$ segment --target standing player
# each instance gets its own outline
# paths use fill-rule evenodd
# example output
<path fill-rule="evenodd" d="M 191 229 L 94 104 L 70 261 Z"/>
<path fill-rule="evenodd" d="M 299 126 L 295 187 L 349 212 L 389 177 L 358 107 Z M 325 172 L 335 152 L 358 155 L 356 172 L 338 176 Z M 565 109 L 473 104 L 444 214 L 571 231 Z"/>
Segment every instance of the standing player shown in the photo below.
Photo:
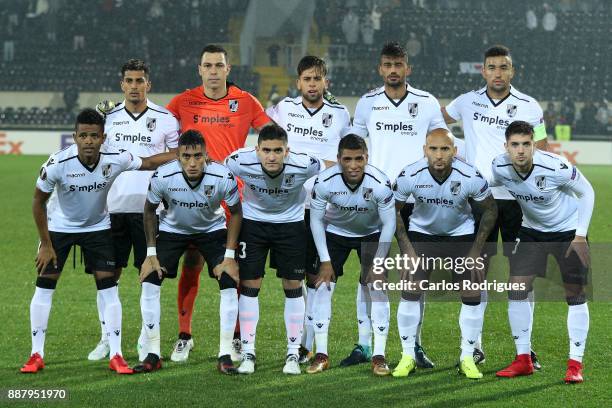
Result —
<path fill-rule="evenodd" d="M 121 68 L 122 79 L 120 85 L 125 97 L 124 101 L 106 114 L 105 132 L 107 136 L 104 144 L 119 150 L 126 150 L 136 156 L 144 157 L 163 152 L 176 150 L 178 135 L 178 122 L 168 110 L 147 100 L 147 95 L 151 88 L 149 67 L 142 60 L 130 59 Z M 146 242 L 143 226 L 143 209 L 146 198 L 148 182 L 153 172 L 127 171 L 118 176 L 109 192 L 108 199 L 108 209 L 110 213 L 112 237 L 115 248 L 117 272 L 116 276 L 118 281 L 122 268 L 126 267 L 132 247 L 134 251 L 134 267 L 140 269 L 146 255 Z M 99 319 L 101 323 L 102 335 L 100 342 L 88 356 L 88 360 L 99 360 L 105 358 L 110 351 L 105 333 L 103 312 L 105 308 L 103 297 L 98 293 L 97 302 Z M 147 354 L 143 326 L 138 343 L 139 360 L 142 361 Z"/>
<path fill-rule="evenodd" d="M 161 368 L 160 353 L 160 289 L 163 279 L 176 277 L 179 261 L 188 245 L 194 245 L 206 260 L 210 276 L 218 279 L 220 294 L 220 349 L 218 357 L 218 370 L 225 374 L 234 374 L 236 370 L 230 357 L 234 328 L 238 311 L 237 285 L 238 269 L 234 256 L 234 247 L 236 249 L 242 214 L 237 185 L 233 174 L 221 164 L 207 161 L 204 138 L 198 131 L 190 130 L 179 136 L 177 159 L 159 168 L 151 179 L 144 212 L 145 232 L 147 236 L 147 256 L 141 271 L 142 290 L 141 295 L 141 311 L 147 339 L 150 346 L 142 365 L 135 367 L 136 372 L 149 372 Z M 156 210 L 161 202 L 167 203 L 167 211 L 161 219 L 158 236 Z M 227 230 L 224 213 L 220 209 L 221 201 L 225 201 L 231 214 Z"/>
<path fill-rule="evenodd" d="M 352 132 L 363 137 L 370 136 L 370 163 L 380 169 L 393 181 L 405 165 L 416 161 L 423 157 L 422 147 L 425 143 L 426 134 L 433 129 L 446 128 L 437 99 L 427 92 L 413 88 L 405 81 L 412 71 L 408 62 L 405 50 L 396 42 L 384 44 L 379 60 L 378 71 L 384 81 L 384 85 L 365 94 L 359 101 L 356 108 Z M 348 358 L 343 361 L 341 365 L 350 365 L 366 361 L 369 354 L 369 345 L 371 341 L 370 321 L 366 309 L 367 302 L 363 301 L 365 289 L 359 285 L 357 297 L 357 316 L 359 324 L 359 343 Z M 415 350 L 418 366 L 424 368 L 432 368 L 433 364 L 429 359 L 421 346 L 420 335 L 420 322 Z M 405 225 L 408 225 L 408 218 L 414 205 L 410 202 L 402 211 Z M 422 308 L 424 312 L 424 301 Z"/>
<path fill-rule="evenodd" d="M 436 129 L 428 134 L 423 150 L 426 157 L 405 167 L 397 178 L 394 186 L 397 214 L 397 238 L 401 253 L 414 258 L 418 255 L 424 258 L 454 259 L 455 269 L 451 271 L 453 282 L 460 284 L 462 305 L 459 320 L 461 335 L 461 353 L 458 366 L 461 373 L 472 379 L 482 378 L 482 374 L 474 364 L 474 346 L 482 327 L 482 316 L 479 309 L 480 292 L 467 290 L 463 286 L 464 281 L 479 282 L 477 274 L 470 275 L 471 271 L 464 266 L 469 263 L 475 266 L 497 217 L 495 202 L 486 181 L 474 167 L 454 157 L 456 153 L 452 134 L 446 129 Z M 397 313 L 398 329 L 403 349 L 401 361 L 392 373 L 394 377 L 407 377 L 416 367 L 414 348 L 418 323 L 420 319 L 420 290 L 403 292 Z M 410 194 L 415 197 L 414 209 L 411 215 L 407 234 L 400 212 Z M 419 281 L 428 280 L 432 269 L 421 267 L 410 276 L 417 286 Z M 469 202 L 474 206 L 479 207 L 483 215 L 476 235 L 474 229 L 474 220 Z"/>
<path fill-rule="evenodd" d="M 258 131 L 270 122 L 261 105 L 254 96 L 226 80 L 231 68 L 227 56 L 227 52 L 221 47 L 214 45 L 206 45 L 202 51 L 198 71 L 202 79 L 202 85 L 179 94 L 171 100 L 167 107 L 179 121 L 181 133 L 191 129 L 198 130 L 206 137 L 208 158 L 221 162 L 232 152 L 244 146 L 250 127 Z M 178 300 L 179 322 L 179 338 L 175 344 L 171 359 L 175 361 L 186 361 L 194 344 L 191 334 L 191 323 L 194 304 L 199 285 L 199 275 L 203 266 L 203 259 L 197 250 L 191 249 L 186 252 L 183 262 L 182 274 L 179 279 Z M 234 345 L 239 350 L 240 342 L 238 337 Z"/>
<path fill-rule="evenodd" d="M 491 173 L 490 164 L 495 157 L 504 152 L 505 130 L 509 123 L 516 120 L 524 120 L 534 127 L 534 139 L 538 148 L 547 150 L 546 131 L 541 107 L 535 99 L 516 90 L 511 84 L 514 74 L 513 61 L 508 47 L 497 45 L 485 51 L 482 75 L 486 82 L 486 87 L 460 95 L 442 110 L 446 124 L 462 121 L 466 147 L 465 160 L 479 169 L 487 180 L 491 181 Z M 492 192 L 498 206 L 498 221 L 487 240 L 491 244 L 487 245 L 487 254 L 491 256 L 496 254 L 498 237 L 500 233 L 504 246 L 504 256 L 509 255 L 521 224 L 522 216 L 520 206 L 504 187 L 492 187 Z M 485 358 L 480 337 L 475 352 L 476 363 L 483 363 Z M 484 317 L 487 303 L 487 292 L 483 291 L 481 301 L 481 311 Z M 535 367 L 540 368 L 536 355 L 533 353 Z M 475 212 L 476 222 L 479 222 L 480 214 Z M 533 301 L 533 292 L 529 298 Z"/>
<path fill-rule="evenodd" d="M 20 370 L 25 373 L 35 373 L 44 367 L 44 344 L 53 295 L 64 264 L 73 245 L 79 245 L 82 249 L 89 269 L 93 271 L 97 288 L 105 303 L 104 317 L 110 351 L 110 368 L 120 374 L 132 374 L 122 356 L 121 341 L 122 310 L 114 272 L 116 268 L 107 204 L 108 191 L 116 177 L 122 172 L 128 170 L 152 170 L 172 158 L 174 154 L 166 153 L 142 159 L 127 152 L 122 152 L 102 145 L 104 141 L 104 118 L 94 109 L 84 109 L 76 118 L 74 138 L 75 144 L 52 155 L 42 167 L 37 182 L 32 209 L 40 240 L 36 263 L 39 274 L 36 283 L 36 288 L 30 307 L 32 346 L 31 358 Z M 53 212 L 47 215 L 46 202 L 56 189 L 58 203 Z"/>
<path fill-rule="evenodd" d="M 328 332 L 331 316 L 331 299 L 337 278 L 343 275 L 343 267 L 351 251 L 356 249 L 361 265 L 360 284 L 372 300 L 371 304 L 372 328 L 374 332 L 374 351 L 371 359 L 373 375 L 387 376 L 391 372 L 384 358 L 390 318 L 390 306 L 386 291 L 375 289 L 370 274 L 374 257 L 383 258 L 387 255 L 395 230 L 394 201 L 390 182 L 384 173 L 368 163 L 368 150 L 365 142 L 360 136 L 349 134 L 340 141 L 338 148 L 338 164 L 325 170 L 318 176 L 313 188 L 310 222 L 320 261 L 314 303 L 314 320 L 317 327 L 322 326 L 314 333 L 317 353 L 314 360 L 308 369 L 308 373 L 318 373 L 330 367 L 327 348 Z"/>
<path fill-rule="evenodd" d="M 285 296 L 284 316 L 287 335 L 288 349 L 283 373 L 288 374 L 300 374 L 298 353 L 303 329 L 305 306 L 302 291 L 302 283 L 305 272 L 306 231 L 304 223 L 305 182 L 321 170 L 321 161 L 307 154 L 290 152 L 287 146 L 287 134 L 282 127 L 274 124 L 265 127 L 259 132 L 257 147 L 240 149 L 226 159 L 227 167 L 245 182 L 243 205 L 244 214 L 239 241 L 239 266 L 241 285 L 241 295 L 239 299 L 239 318 L 242 341 L 243 361 L 237 372 L 250 375 L 255 369 L 255 342 L 259 311 L 258 295 L 265 272 L 265 264 L 269 250 L 274 251 L 277 269 L 277 276 L 281 278 Z"/>
<path fill-rule="evenodd" d="M 493 183 L 505 186 L 522 208 L 523 219 L 510 260 L 510 283 L 523 284 L 525 289 L 509 291 L 508 313 L 512 333 L 517 349 L 516 360 L 506 368 L 497 372 L 498 377 L 511 377 L 533 374 L 533 366 L 530 356 L 532 316 L 527 298 L 536 276 L 545 276 L 548 254 L 553 255 L 558 263 L 565 289 L 566 300 L 569 305 L 567 323 L 569 338 L 569 357 L 565 379 L 566 383 L 583 382 L 582 362 L 589 325 L 589 314 L 584 287 L 587 282 L 587 274 L 590 261 L 587 233 L 594 205 L 594 192 L 589 182 L 573 165 L 560 156 L 539 151 L 534 148 L 535 131 L 531 124 L 523 121 L 515 121 L 510 124 L 505 131 L 507 153 L 497 156 L 492 165 Z"/>
<path fill-rule="evenodd" d="M 269 117 L 286 130 L 288 137 L 288 145 L 295 151 L 306 153 L 323 160 L 330 164 L 336 160 L 337 147 L 340 139 L 350 131 L 350 114 L 345 106 L 323 99 L 329 83 L 326 77 L 327 71 L 325 61 L 315 56 L 305 56 L 300 61 L 297 67 L 298 78 L 295 85 L 302 94 L 295 98 L 285 98 L 276 105 L 266 110 Z M 315 288 L 314 284 L 316 276 L 317 252 L 310 230 L 309 221 L 310 194 L 315 177 L 306 182 L 306 207 L 304 219 L 307 231 L 306 264 L 307 289 L 306 298 L 306 317 L 304 325 L 305 334 L 300 349 L 300 363 L 306 363 L 312 353 L 315 327 L 313 323 L 312 311 Z"/>

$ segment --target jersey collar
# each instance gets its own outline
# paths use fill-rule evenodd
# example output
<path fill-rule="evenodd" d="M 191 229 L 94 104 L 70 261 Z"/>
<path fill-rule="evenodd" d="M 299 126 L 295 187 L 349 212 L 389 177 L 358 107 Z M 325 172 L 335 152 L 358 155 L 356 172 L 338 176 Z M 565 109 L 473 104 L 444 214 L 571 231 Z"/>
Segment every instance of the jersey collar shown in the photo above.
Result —
<path fill-rule="evenodd" d="M 405 84 L 406 88 L 406 92 L 404 96 L 397 102 L 396 102 L 386 93 L 386 89 L 384 92 L 385 95 L 388 99 L 395 107 L 399 107 L 405 99 L 406 99 L 410 92 L 410 89 L 408 84 Z"/>
<path fill-rule="evenodd" d="M 131 112 L 128 109 L 127 110 L 125 98 L 122 104 L 123 104 L 123 108 L 128 115 L 135 121 L 137 121 L 146 113 L 149 108 L 148 105 L 149 105 L 149 101 L 147 98 L 147 105 L 143 111 L 136 116 Z"/>
<path fill-rule="evenodd" d="M 91 173 L 93 173 L 97 167 L 100 161 L 101 153 L 98 154 L 98 157 L 96 161 L 92 167 L 90 167 L 81 161 L 79 156 L 78 155 L 78 150 L 77 152 L 77 159 L 82 166 L 88 171 Z"/>
<path fill-rule="evenodd" d="M 500 105 L 501 104 L 512 95 L 512 87 L 511 85 L 508 93 L 505 97 L 501 99 L 496 103 L 490 96 L 486 87 L 485 88 L 485 94 L 493 106 L 494 107 L 496 107 Z"/>
<path fill-rule="evenodd" d="M 356 192 L 363 182 L 366 176 L 365 171 L 364 169 L 364 173 L 361 180 L 357 183 L 354 188 L 350 186 L 348 182 L 346 180 L 343 173 L 341 172 L 340 174 L 343 182 L 348 189 L 352 192 Z"/>
<path fill-rule="evenodd" d="M 204 178 L 206 174 L 205 170 L 196 184 L 192 185 L 192 184 L 186 176 L 184 172 L 181 169 L 181 173 L 186 183 L 191 189 L 192 190 L 194 190 L 198 188 Z"/>

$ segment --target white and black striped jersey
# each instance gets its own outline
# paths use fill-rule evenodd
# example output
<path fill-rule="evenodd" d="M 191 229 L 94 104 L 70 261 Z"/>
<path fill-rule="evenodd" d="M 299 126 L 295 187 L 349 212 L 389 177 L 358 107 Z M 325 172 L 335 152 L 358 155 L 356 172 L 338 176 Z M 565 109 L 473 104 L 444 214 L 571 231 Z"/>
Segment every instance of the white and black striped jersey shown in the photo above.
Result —
<path fill-rule="evenodd" d="M 110 218 L 107 209 L 107 195 L 114 180 L 123 172 L 129 170 L 137 170 L 142 165 L 142 159 L 126 151 L 122 152 L 103 145 L 100 151 L 98 162 L 90 168 L 79 160 L 77 145 L 74 144 L 52 155 L 41 168 L 36 185 L 39 190 L 46 193 L 54 192 L 57 197 L 56 202 L 48 212 L 48 227 L 49 231 L 72 233 L 96 231 L 110 228 Z"/>
<path fill-rule="evenodd" d="M 574 194 L 580 195 L 586 187 L 590 188 L 590 184 L 578 169 L 561 156 L 536 150 L 533 157 L 533 165 L 528 174 L 519 174 L 513 166 L 508 154 L 503 154 L 496 157 L 492 162 L 493 185 L 503 185 L 517 201 L 523 212 L 522 226 L 544 232 L 560 232 L 574 230 L 580 235 L 585 235 L 588 228 L 588 222 L 579 222 L 578 215 L 578 201 Z"/>
<path fill-rule="evenodd" d="M 166 109 L 147 100 L 147 106 L 144 111 L 135 115 L 125 108 L 125 101 L 119 104 L 110 112 L 106 116 L 105 132 L 106 136 L 105 145 L 121 150 L 127 150 L 135 156 L 146 157 L 165 152 L 167 148 L 176 148 L 178 144 L 178 137 L 179 125 L 175 117 Z M 116 179 L 108 195 L 108 209 L 110 213 L 142 213 L 147 195 L 147 187 L 153 171 L 135 171 L 131 172 L 125 172 Z"/>
<path fill-rule="evenodd" d="M 226 228 L 225 213 L 220 202 L 225 201 L 228 206 L 236 205 L 240 200 L 236 181 L 234 175 L 224 166 L 216 162 L 212 162 L 208 164 L 200 180 L 194 183 L 189 181 L 185 176 L 178 159 L 159 167 L 151 179 L 147 199 L 152 204 L 163 202 L 166 209 L 160 216 L 159 230 L 172 233 L 187 234 L 206 233 Z"/>
<path fill-rule="evenodd" d="M 269 117 L 286 130 L 288 137 L 288 146 L 297 152 L 306 153 L 323 160 L 336 162 L 339 140 L 350 132 L 350 114 L 344 105 L 330 103 L 324 100 L 322 106 L 317 109 L 309 109 L 303 103 L 301 95 L 295 98 L 285 98 L 275 105 L 265 110 Z M 314 181 L 314 177 L 305 182 L 306 196 L 306 208 L 309 208 L 310 195 Z"/>
<path fill-rule="evenodd" d="M 325 211 L 326 231 L 339 235 L 350 237 L 362 237 L 378 232 L 381 227 L 381 220 L 379 212 L 394 208 L 393 193 L 389 179 L 383 172 L 371 165 L 366 165 L 364 178 L 359 184 L 352 186 L 345 182 L 340 165 L 335 165 L 320 173 L 315 182 L 312 193 L 311 210 Z"/>
<path fill-rule="evenodd" d="M 243 197 L 243 218 L 256 221 L 276 223 L 297 222 L 303 220 L 305 195 L 304 183 L 310 178 L 318 174 L 323 166 L 321 160 L 307 154 L 291 152 L 285 157 L 283 170 L 275 176 L 270 176 L 263 168 L 254 148 L 242 148 L 229 155 L 225 160 L 225 164 L 235 176 L 239 177 L 244 182 Z"/>
<path fill-rule="evenodd" d="M 378 88 L 362 96 L 357 105 L 353 121 L 352 133 L 365 137 L 369 136 L 370 140 L 369 162 L 381 170 L 393 181 L 403 167 L 420 159 L 423 155 L 423 147 L 427 133 L 436 128 L 447 128 L 441 112 L 439 103 L 436 98 L 427 92 L 407 86 L 407 94 L 401 99 L 396 101 L 388 97 L 383 87 Z"/>
<path fill-rule="evenodd" d="M 488 95 L 484 86 L 483 88 L 460 95 L 445 108 L 449 116 L 458 121 L 462 121 L 466 148 L 465 160 L 479 169 L 487 180 L 491 181 L 490 164 L 495 157 L 505 152 L 505 131 L 508 125 L 514 121 L 520 120 L 528 122 L 533 126 L 536 133 L 544 132 L 544 139 L 546 135 L 542 110 L 538 102 L 533 98 L 511 87 L 509 95 L 501 100 L 492 100 Z M 495 199 L 514 199 L 503 187 L 493 187 L 492 191 Z M 538 140 L 535 134 L 533 139 Z"/>
<path fill-rule="evenodd" d="M 474 220 L 468 199 L 472 198 L 477 201 L 481 201 L 491 194 L 487 181 L 480 174 L 475 168 L 459 159 L 453 159 L 452 170 L 448 177 L 442 182 L 433 177 L 429 169 L 427 159 L 424 158 L 407 166 L 400 172 L 393 187 L 395 199 L 401 202 L 406 202 L 408 196 L 413 195 L 415 199 L 414 208 L 410 217 L 409 230 L 429 235 L 444 236 L 453 236 L 466 235 L 474 233 Z"/>

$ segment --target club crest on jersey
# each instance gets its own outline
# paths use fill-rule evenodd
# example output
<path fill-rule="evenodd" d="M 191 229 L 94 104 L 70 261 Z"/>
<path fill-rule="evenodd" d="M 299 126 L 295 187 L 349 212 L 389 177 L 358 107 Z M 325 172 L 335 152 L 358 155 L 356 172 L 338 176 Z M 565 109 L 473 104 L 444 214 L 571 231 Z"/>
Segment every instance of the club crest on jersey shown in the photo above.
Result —
<path fill-rule="evenodd" d="M 237 100 L 233 99 L 232 99 L 230 100 L 229 101 L 229 110 L 234 113 L 238 111 L 238 107 L 239 105 Z"/>
<path fill-rule="evenodd" d="M 516 114 L 517 110 L 517 106 L 512 104 L 508 104 L 507 107 L 507 113 L 510 118 L 514 117 Z"/>
<path fill-rule="evenodd" d="M 372 197 L 373 193 L 373 189 L 364 187 L 363 189 L 362 187 L 362 195 L 364 200 L 366 201 L 370 201 Z"/>
<path fill-rule="evenodd" d="M 323 113 L 322 116 L 322 122 L 323 126 L 327 128 L 331 126 L 332 124 L 333 115 L 329 113 Z"/>
<path fill-rule="evenodd" d="M 112 172 L 111 164 L 105 164 L 102 169 L 102 173 L 103 177 L 108 178 L 111 176 Z"/>
<path fill-rule="evenodd" d="M 542 191 L 546 188 L 546 180 L 545 176 L 539 176 L 535 177 L 535 182 L 538 189 Z"/>
<path fill-rule="evenodd" d="M 284 185 L 286 186 L 290 186 L 294 185 L 295 181 L 295 174 L 288 174 L 290 175 L 285 175 L 284 180 Z"/>
<path fill-rule="evenodd" d="M 418 114 L 418 103 L 409 103 L 408 106 L 408 112 L 412 118 L 416 118 L 416 117 Z"/>
<path fill-rule="evenodd" d="M 46 169 L 45 167 L 41 167 L 40 172 L 40 177 L 42 181 L 45 181 L 47 178 L 47 174 Z"/>
<path fill-rule="evenodd" d="M 461 182 L 459 181 L 451 181 L 450 190 L 452 195 L 457 195 L 460 193 L 461 189 Z"/>
<path fill-rule="evenodd" d="M 214 185 L 204 185 L 204 195 L 207 197 L 212 197 L 214 193 Z"/>
<path fill-rule="evenodd" d="M 152 118 L 148 117 L 146 119 L 146 123 L 147 129 L 151 132 L 153 132 L 155 130 L 156 126 L 156 118 Z"/>

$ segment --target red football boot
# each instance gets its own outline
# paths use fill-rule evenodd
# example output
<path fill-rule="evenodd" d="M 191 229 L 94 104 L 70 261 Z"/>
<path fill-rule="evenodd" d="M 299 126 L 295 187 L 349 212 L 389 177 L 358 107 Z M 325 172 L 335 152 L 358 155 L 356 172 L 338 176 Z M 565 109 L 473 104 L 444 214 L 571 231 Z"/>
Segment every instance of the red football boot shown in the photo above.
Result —
<path fill-rule="evenodd" d="M 568 384 L 573 383 L 582 383 L 584 380 L 582 374 L 582 370 L 583 366 L 581 362 L 569 358 L 567 365 L 567 369 L 564 381 Z"/>
<path fill-rule="evenodd" d="M 26 363 L 21 367 L 20 371 L 23 373 L 35 373 L 44 368 L 44 362 L 42 358 L 39 353 L 33 353 L 30 357 Z"/>
<path fill-rule="evenodd" d="M 109 367 L 110 369 L 118 373 L 119 374 L 133 374 L 133 369 L 129 367 L 127 363 L 123 358 L 121 355 L 117 354 L 110 360 Z"/>
<path fill-rule="evenodd" d="M 515 360 L 507 367 L 497 372 L 495 376 L 500 377 L 513 378 L 511 377 L 530 375 L 534 373 L 534 369 L 530 354 L 521 354 L 516 356 Z"/>

